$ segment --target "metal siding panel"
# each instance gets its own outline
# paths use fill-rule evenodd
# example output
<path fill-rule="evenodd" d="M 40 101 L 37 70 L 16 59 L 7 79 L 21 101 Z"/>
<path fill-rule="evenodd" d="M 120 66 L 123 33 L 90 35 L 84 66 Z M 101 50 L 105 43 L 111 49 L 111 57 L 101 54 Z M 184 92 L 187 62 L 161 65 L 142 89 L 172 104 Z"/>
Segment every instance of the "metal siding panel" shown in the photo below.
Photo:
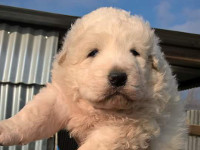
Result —
<path fill-rule="evenodd" d="M 200 150 L 200 137 L 198 137 L 197 142 L 197 146 Z M 198 111 L 198 125 L 200 125 L 200 111 Z"/>
<path fill-rule="evenodd" d="M 45 72 L 50 72 L 50 71 L 52 67 L 52 62 L 54 58 L 54 56 L 57 52 L 57 50 L 58 40 L 56 38 L 58 37 L 48 35 L 48 37 L 47 37 L 49 40 L 48 39 L 46 45 L 45 50 L 44 61 L 43 61 L 44 63 L 43 67 L 42 71 L 43 70 L 41 78 L 41 82 L 40 80 L 41 83 L 46 82 L 47 82 L 47 78 L 49 82 L 50 80 L 50 73 L 48 74 Z"/>
<path fill-rule="evenodd" d="M 194 125 L 200 125 L 200 110 L 188 110 L 187 113 L 187 119 L 189 124 Z M 186 150 L 200 150 L 200 138 L 199 136 L 195 136 L 189 135 L 188 137 L 187 146 Z"/>
<path fill-rule="evenodd" d="M 6 118 L 6 112 L 7 104 L 6 99 L 8 96 L 8 90 L 5 89 L 8 89 L 8 85 L 1 85 L 0 88 L 0 120 L 2 120 Z"/>
<path fill-rule="evenodd" d="M 30 63 L 32 58 L 31 57 L 33 51 L 32 46 L 33 48 L 33 41 L 34 37 L 33 39 L 33 34 L 30 34 L 28 41 L 28 44 L 26 48 L 26 52 L 25 59 L 23 63 L 24 63 L 24 67 L 22 76 L 22 80 L 24 83 L 28 83 L 29 73 L 29 71 L 31 63 Z"/>
<path fill-rule="evenodd" d="M 16 73 L 18 71 L 16 65 L 17 63 L 18 65 L 18 60 L 20 59 L 19 56 L 20 46 L 19 48 L 21 41 L 21 35 L 19 29 L 20 31 L 20 28 L 16 26 L 17 27 L 13 28 L 12 35 L 13 33 L 13 41 L 11 41 L 12 43 L 10 44 L 13 44 L 11 51 L 12 51 L 12 58 L 10 59 L 13 59 L 9 61 L 13 63 L 10 63 L 11 67 L 10 68 L 10 75 L 9 73 L 10 78 L 7 80 L 12 81 L 16 80 L 15 79 Z"/>
<path fill-rule="evenodd" d="M 36 83 L 36 76 L 37 70 L 40 51 L 40 49 L 42 42 L 42 33 L 43 35 L 42 31 L 36 31 L 36 35 L 34 37 L 33 41 L 33 45 L 30 65 L 29 70 L 29 76 L 28 81 L 25 82 L 29 83 Z"/>
<path fill-rule="evenodd" d="M 31 100 L 34 95 L 39 92 L 39 91 L 42 86 L 36 85 L 24 85 L 20 84 L 20 85 L 11 84 L 7 83 L 9 84 L 0 84 L 0 105 L 1 103 L 0 108 L 1 113 L 0 114 L 0 118 L 1 120 L 9 118 L 11 116 L 15 115 L 20 109 L 20 107 L 22 107 L 30 100 Z M 38 140 L 40 141 L 33 142 L 30 144 L 22 146 L 14 146 L 4 147 L 0 147 L 0 150 L 8 149 L 9 150 L 45 150 L 47 145 L 46 146 L 47 141 L 45 140 Z M 20 104 L 25 104 L 22 106 L 20 106 Z M 7 102 L 5 101 L 6 99 L 7 101 Z M 7 115 L 4 114 L 8 113 L 7 114 Z M 9 105 L 10 107 L 7 106 Z"/>
<path fill-rule="evenodd" d="M 0 82 L 2 77 L 3 77 L 4 72 L 3 72 L 5 65 L 5 61 L 6 57 L 5 57 L 7 53 L 8 52 L 3 49 L 7 49 L 7 47 L 8 43 L 7 45 L 8 39 L 8 34 L 6 30 L 7 26 L 4 24 L 0 24 Z"/>
<path fill-rule="evenodd" d="M 46 38 L 40 37 L 43 38 L 39 41 L 41 41 L 40 46 L 39 50 L 40 49 L 44 49 L 41 51 L 40 50 L 38 54 L 40 55 L 36 58 L 38 58 L 37 62 L 38 62 L 36 65 L 36 69 L 35 73 L 36 71 L 35 78 L 35 82 L 40 83 L 41 83 L 41 79 L 43 75 L 43 67 L 45 62 L 43 61 L 45 61 L 44 56 L 45 56 L 45 52 Z M 47 67 L 49 67 L 48 65 Z"/>
<path fill-rule="evenodd" d="M 41 30 L 38 29 L 36 30 L 29 28 L 24 28 L 17 26 L 11 26 L 4 24 L 0 24 L 0 81 L 3 82 L 21 83 L 30 84 L 38 84 L 43 85 L 50 81 L 49 74 L 51 66 L 53 56 L 57 53 L 58 38 L 58 32 Z"/>
<path fill-rule="evenodd" d="M 18 71 L 16 74 L 15 82 L 18 82 L 23 81 L 23 75 L 25 68 L 25 63 L 26 65 L 25 59 L 26 61 L 27 51 L 30 49 L 28 48 L 30 45 L 30 39 L 32 35 L 31 34 L 27 34 L 27 33 L 31 33 L 31 29 L 30 28 L 26 28 L 22 30 L 22 35 L 20 47 L 19 56 L 19 60 L 17 65 L 16 66 L 17 70 L 21 70 L 22 71 Z"/>
<path fill-rule="evenodd" d="M 30 28 L 25 28 L 17 26 L 10 26 L 6 24 L 0 24 L 0 120 L 8 118 L 16 114 L 28 101 L 32 99 L 33 95 L 37 94 L 40 88 L 45 84 L 50 81 L 50 71 L 53 58 L 57 51 L 58 39 L 58 32 L 41 30 L 37 30 Z M 0 147 L 0 150 L 45 150 L 47 146 L 47 140 L 42 140 L 35 142 L 31 142 L 30 144 L 22 146 L 18 146 Z"/>

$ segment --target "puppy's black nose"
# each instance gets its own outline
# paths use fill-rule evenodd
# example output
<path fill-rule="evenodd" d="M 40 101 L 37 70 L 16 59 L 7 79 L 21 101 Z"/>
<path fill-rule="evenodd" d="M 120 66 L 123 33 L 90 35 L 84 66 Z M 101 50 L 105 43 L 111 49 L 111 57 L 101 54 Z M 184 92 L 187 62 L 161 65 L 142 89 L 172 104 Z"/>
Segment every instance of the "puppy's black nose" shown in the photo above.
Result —
<path fill-rule="evenodd" d="M 123 72 L 116 71 L 112 71 L 108 76 L 108 79 L 111 85 L 115 87 L 124 86 L 126 84 L 127 78 L 127 74 Z"/>

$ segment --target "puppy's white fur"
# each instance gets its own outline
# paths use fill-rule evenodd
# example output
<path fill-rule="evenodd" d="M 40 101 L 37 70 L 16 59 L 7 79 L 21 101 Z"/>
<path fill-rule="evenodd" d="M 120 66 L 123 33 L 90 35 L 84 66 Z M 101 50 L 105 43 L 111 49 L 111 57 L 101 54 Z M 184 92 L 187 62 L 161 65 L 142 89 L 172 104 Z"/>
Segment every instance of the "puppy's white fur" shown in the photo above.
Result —
<path fill-rule="evenodd" d="M 57 56 L 53 64 L 52 77 L 52 83 L 47 85 L 38 95 L 15 116 L 0 123 L 0 143 L 5 145 L 22 144 L 35 140 L 51 136 L 57 131 L 64 128 L 70 131 L 80 144 L 79 150 L 139 150 L 144 149 L 161 150 L 176 150 L 184 148 L 186 134 L 185 117 L 182 105 L 178 94 L 176 81 L 172 74 L 171 70 L 163 55 L 158 44 L 159 40 L 154 33 L 147 22 L 137 16 L 133 16 L 123 10 L 111 8 L 101 8 L 93 12 L 76 21 L 66 36 L 62 50 Z M 127 73 L 127 81 L 125 85 L 117 89 L 112 87 L 109 83 L 108 76 L 113 69 Z M 95 49 L 99 50 L 95 57 L 87 57 L 90 52 Z M 130 49 L 134 49 L 140 54 L 137 56 L 132 55 Z M 115 94 L 116 91 L 121 94 Z"/>

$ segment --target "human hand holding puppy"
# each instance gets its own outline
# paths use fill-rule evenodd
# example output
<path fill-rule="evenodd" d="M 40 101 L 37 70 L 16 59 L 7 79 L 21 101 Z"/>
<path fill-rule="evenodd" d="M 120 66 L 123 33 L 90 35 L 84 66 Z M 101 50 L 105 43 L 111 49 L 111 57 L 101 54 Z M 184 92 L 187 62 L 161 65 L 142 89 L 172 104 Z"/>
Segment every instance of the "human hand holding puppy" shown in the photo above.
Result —
<path fill-rule="evenodd" d="M 65 128 L 70 131 L 72 136 L 76 138 L 80 143 L 79 150 L 142 150 L 146 149 L 150 146 L 152 150 L 177 150 L 184 146 L 185 133 L 185 129 L 183 108 L 180 104 L 176 81 L 172 75 L 170 67 L 164 58 L 158 45 L 159 41 L 150 27 L 148 23 L 138 16 L 132 16 L 128 13 L 122 10 L 111 8 L 101 8 L 93 12 L 76 21 L 66 36 L 62 50 L 57 56 L 53 64 L 52 77 L 52 82 L 40 91 L 18 114 L 11 118 L 0 122 L 0 143 L 4 145 L 25 144 L 35 140 L 49 137 L 61 129 Z"/>

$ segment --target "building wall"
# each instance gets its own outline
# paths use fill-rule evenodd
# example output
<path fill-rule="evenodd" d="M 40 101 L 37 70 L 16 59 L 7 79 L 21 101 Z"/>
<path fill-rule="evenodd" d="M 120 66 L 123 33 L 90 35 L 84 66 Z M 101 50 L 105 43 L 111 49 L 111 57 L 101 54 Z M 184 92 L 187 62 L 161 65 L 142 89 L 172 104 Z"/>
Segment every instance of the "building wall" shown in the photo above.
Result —
<path fill-rule="evenodd" d="M 46 31 L 42 29 L 36 29 L 24 27 L 17 26 L 13 26 L 6 24 L 0 24 L 0 120 L 6 119 L 16 114 L 28 101 L 32 99 L 33 95 L 37 94 L 42 87 L 48 82 L 50 81 L 50 73 L 53 56 L 56 54 L 58 45 L 58 32 L 50 31 Z M 47 146 L 47 140 L 39 140 L 41 141 L 33 142 L 24 146 L 18 146 L 0 147 L 0 150 L 45 150 Z"/>

